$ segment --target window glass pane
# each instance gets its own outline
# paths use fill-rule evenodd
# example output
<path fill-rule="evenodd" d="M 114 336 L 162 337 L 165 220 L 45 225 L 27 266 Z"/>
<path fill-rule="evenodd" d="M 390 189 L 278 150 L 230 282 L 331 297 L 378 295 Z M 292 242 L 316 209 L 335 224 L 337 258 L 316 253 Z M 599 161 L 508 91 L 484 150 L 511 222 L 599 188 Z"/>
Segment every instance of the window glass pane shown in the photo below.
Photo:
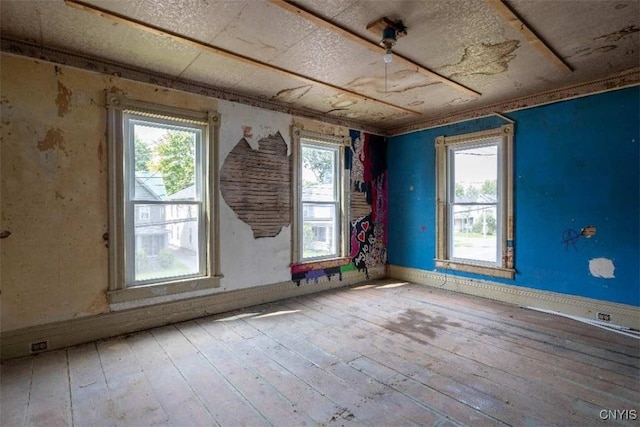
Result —
<path fill-rule="evenodd" d="M 337 150 L 331 148 L 313 147 L 303 145 L 301 150 L 302 166 L 302 200 L 315 201 L 335 201 L 337 196 L 335 185 L 335 175 Z"/>
<path fill-rule="evenodd" d="M 302 238 L 303 258 L 309 258 L 324 257 L 332 255 L 337 255 L 336 234 L 337 230 L 336 215 L 336 204 L 303 203 L 303 229 Z"/>
<path fill-rule="evenodd" d="M 199 214 L 197 205 L 189 204 L 156 204 L 150 205 L 134 204 L 134 244 L 135 278 L 136 282 L 174 277 L 195 275 L 201 273 L 199 241 Z"/>
<path fill-rule="evenodd" d="M 134 139 L 133 144 L 135 173 L 134 200 L 196 200 L 196 151 L 200 135 L 200 130 L 170 126 L 132 120 Z"/>
<path fill-rule="evenodd" d="M 497 145 L 493 145 L 469 148 L 452 151 L 454 158 L 454 197 L 455 203 L 497 203 L 497 197 L 498 162 L 497 157 Z"/>
<path fill-rule="evenodd" d="M 473 260 L 493 263 L 497 263 L 497 247 L 498 243 L 497 232 L 497 209 L 496 205 L 453 205 L 453 211 L 451 229 L 453 231 L 452 258 Z"/>

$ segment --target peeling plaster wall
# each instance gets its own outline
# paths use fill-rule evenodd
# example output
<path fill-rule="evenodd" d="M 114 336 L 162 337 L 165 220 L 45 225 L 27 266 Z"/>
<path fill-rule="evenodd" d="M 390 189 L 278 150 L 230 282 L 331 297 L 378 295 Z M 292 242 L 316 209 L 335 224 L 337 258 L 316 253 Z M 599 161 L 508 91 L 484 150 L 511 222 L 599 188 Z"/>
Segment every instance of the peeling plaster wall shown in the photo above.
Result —
<path fill-rule="evenodd" d="M 135 82 L 15 56 L 3 55 L 1 65 L 2 144 L 1 149 L 1 231 L 8 230 L 13 234 L 0 241 L 0 275 L 2 291 L 1 324 L 3 332 L 109 312 L 105 293 L 108 287 L 108 250 L 103 239 L 108 223 L 108 180 L 105 90 L 121 91 L 131 98 L 164 105 L 204 111 L 213 109 L 221 114 L 219 141 L 220 166 L 239 140 L 244 138 L 253 149 L 257 149 L 259 139 L 280 132 L 287 145 L 287 155 L 291 154 L 290 126 L 294 123 L 292 116 L 249 106 Z M 282 282 L 291 280 L 291 228 L 288 224 L 274 237 L 255 239 L 250 225 L 243 223 L 220 196 L 221 271 L 224 275 L 220 286 L 212 292 L 222 292 Z M 348 129 L 311 121 L 297 122 L 312 130 L 335 128 L 333 133 L 348 134 Z"/>
<path fill-rule="evenodd" d="M 640 223 L 640 167 L 640 86 L 519 111 L 507 115 L 516 122 L 514 153 L 515 266 L 517 273 L 514 281 L 450 271 L 446 274 L 483 279 L 543 290 L 638 306 L 640 302 Z M 390 139 L 388 155 L 389 167 L 389 237 L 388 248 L 390 264 L 434 271 L 435 243 L 435 138 L 440 135 L 449 136 L 497 127 L 505 123 L 500 118 L 490 117 L 412 133 Z"/>
<path fill-rule="evenodd" d="M 290 280 L 291 246 L 291 225 L 285 226 L 275 237 L 255 239 L 250 225 L 240 220 L 234 211 L 229 207 L 224 198 L 220 197 L 220 214 L 221 264 L 224 277 L 221 288 L 223 291 L 279 282 Z M 252 149 L 259 150 L 259 140 L 279 132 L 287 144 L 287 155 L 291 156 L 291 135 L 290 128 L 292 121 L 291 116 L 280 113 L 255 108 L 245 105 L 220 100 L 218 110 L 221 116 L 220 149 L 221 164 L 243 136 Z M 250 136 L 244 131 L 251 126 Z"/>
<path fill-rule="evenodd" d="M 1 65 L 2 139 L 1 153 L 2 169 L 1 193 L 2 199 L 2 229 L 13 233 L 1 242 L 2 329 L 7 330 L 108 311 L 105 293 L 107 286 L 107 250 L 101 237 L 107 230 L 107 183 L 104 96 L 101 91 L 113 84 L 109 78 L 103 78 L 30 60 L 3 56 Z"/>

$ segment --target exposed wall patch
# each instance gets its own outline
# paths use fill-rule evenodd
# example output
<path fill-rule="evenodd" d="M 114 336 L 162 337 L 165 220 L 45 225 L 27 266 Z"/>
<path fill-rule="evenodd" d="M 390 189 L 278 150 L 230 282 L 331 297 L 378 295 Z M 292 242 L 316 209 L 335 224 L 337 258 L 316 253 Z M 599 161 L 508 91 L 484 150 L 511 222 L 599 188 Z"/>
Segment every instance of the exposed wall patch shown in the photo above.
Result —
<path fill-rule="evenodd" d="M 596 234 L 596 227 L 592 225 L 589 225 L 581 229 L 581 235 L 585 237 L 586 238 L 590 238 L 594 235 Z"/>
<path fill-rule="evenodd" d="M 589 261 L 589 269 L 592 276 L 597 277 L 604 278 L 608 279 L 615 278 L 614 273 L 615 267 L 613 263 L 610 259 L 604 258 L 594 258 Z"/>
<path fill-rule="evenodd" d="M 281 134 L 277 133 L 260 139 L 257 151 L 252 148 L 243 136 L 225 160 L 220 175 L 221 192 L 225 201 L 241 220 L 252 227 L 254 238 L 273 237 L 280 233 L 282 228 L 290 224 L 291 218 L 291 176 L 290 159 L 287 155 L 287 145 Z M 246 132 L 247 126 L 242 132 Z"/>
<path fill-rule="evenodd" d="M 38 149 L 42 152 L 58 148 L 66 153 L 66 151 L 63 144 L 64 140 L 62 130 L 58 128 L 53 129 L 49 129 L 46 135 L 43 140 L 39 141 L 37 144 Z"/>

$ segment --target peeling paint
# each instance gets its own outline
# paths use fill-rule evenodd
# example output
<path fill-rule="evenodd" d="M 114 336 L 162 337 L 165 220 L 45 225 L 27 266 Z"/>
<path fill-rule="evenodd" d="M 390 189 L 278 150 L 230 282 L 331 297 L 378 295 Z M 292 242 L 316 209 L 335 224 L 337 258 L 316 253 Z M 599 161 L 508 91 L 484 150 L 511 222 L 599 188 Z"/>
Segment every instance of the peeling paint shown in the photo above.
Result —
<path fill-rule="evenodd" d="M 466 103 L 473 100 L 462 98 L 455 98 L 450 101 L 444 104 L 443 105 L 447 107 L 451 107 L 457 105 Z"/>
<path fill-rule="evenodd" d="M 572 55 L 568 56 L 567 59 L 571 58 L 576 57 L 580 58 L 589 56 L 595 53 L 604 53 L 609 52 L 614 50 L 619 46 L 615 45 L 607 45 L 603 46 L 597 47 L 592 47 L 582 48 L 578 50 Z"/>
<path fill-rule="evenodd" d="M 323 113 L 325 114 L 329 114 L 338 112 L 343 111 L 349 111 L 349 109 L 345 108 L 335 108 L 328 110 Z"/>
<path fill-rule="evenodd" d="M 492 75 L 501 73 L 507 71 L 508 67 L 508 63 L 517 56 L 513 53 L 520 45 L 519 40 L 507 40 L 507 41 L 493 44 L 487 43 L 482 43 L 470 46 L 466 48 L 460 61 L 455 64 L 446 65 L 437 71 L 449 77 L 479 75 Z"/>
<path fill-rule="evenodd" d="M 633 25 L 622 28 L 615 32 L 603 35 L 593 39 L 596 40 L 603 40 L 609 42 L 613 42 L 621 40 L 630 36 L 635 33 L 638 33 L 640 30 L 637 26 Z"/>
<path fill-rule="evenodd" d="M 64 140 L 62 130 L 58 128 L 53 129 L 49 129 L 44 139 L 38 142 L 37 147 L 42 152 L 51 150 L 56 149 L 62 150 L 66 155 L 66 151 L 63 144 Z"/>
<path fill-rule="evenodd" d="M 70 108 L 71 96 L 72 92 L 63 84 L 58 80 L 57 87 L 57 96 L 55 102 L 58 108 L 58 116 L 62 117 L 68 112 Z"/>
<path fill-rule="evenodd" d="M 330 102 L 331 106 L 335 109 L 345 108 L 351 106 L 355 104 L 359 101 L 352 99 L 348 98 L 344 99 L 340 96 Z"/>
<path fill-rule="evenodd" d="M 276 96 L 272 98 L 275 101 L 279 101 L 288 103 L 292 103 L 297 100 L 303 97 L 307 93 L 311 90 L 312 86 L 310 85 L 303 86 L 287 89 L 282 90 L 278 92 Z"/>
<path fill-rule="evenodd" d="M 610 279 L 615 278 L 614 273 L 615 267 L 612 261 L 606 258 L 594 258 L 589 261 L 589 269 L 592 276 L 601 278 Z"/>
<path fill-rule="evenodd" d="M 381 93 L 402 93 L 419 88 L 423 88 L 434 85 L 440 84 L 440 82 L 429 81 L 423 76 L 415 71 L 401 70 L 388 76 L 385 90 L 385 81 L 384 77 L 360 77 L 348 83 L 345 87 L 357 91 L 373 91 Z"/>
<path fill-rule="evenodd" d="M 596 52 L 608 52 L 613 50 L 617 48 L 617 45 L 605 45 L 607 46 L 602 46 L 594 49 L 593 51 Z"/>

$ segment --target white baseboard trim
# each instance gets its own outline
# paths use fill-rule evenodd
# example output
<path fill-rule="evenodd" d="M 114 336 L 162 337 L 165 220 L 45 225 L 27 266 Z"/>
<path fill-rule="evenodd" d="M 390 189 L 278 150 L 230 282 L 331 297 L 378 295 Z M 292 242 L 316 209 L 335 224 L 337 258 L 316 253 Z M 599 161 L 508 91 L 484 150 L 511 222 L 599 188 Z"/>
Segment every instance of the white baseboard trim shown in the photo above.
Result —
<path fill-rule="evenodd" d="M 605 313 L 611 316 L 608 323 L 640 331 L 640 307 L 575 296 L 482 280 L 474 279 L 418 269 L 394 265 L 390 265 L 388 270 L 390 278 L 431 286 L 531 308 L 547 310 L 592 320 L 598 320 L 598 313 Z"/>
<path fill-rule="evenodd" d="M 342 273 L 342 281 L 335 274 L 331 280 L 324 276 L 307 282 L 303 279 L 298 286 L 290 281 L 209 295 L 201 297 L 124 310 L 69 320 L 4 332 L 0 333 L 0 359 L 4 360 L 31 355 L 31 343 L 47 341 L 47 350 L 55 350 L 75 345 L 202 317 L 312 293 L 348 286 L 367 281 L 386 277 L 385 266 L 369 269 L 369 279 L 364 272 L 350 271 Z"/>

